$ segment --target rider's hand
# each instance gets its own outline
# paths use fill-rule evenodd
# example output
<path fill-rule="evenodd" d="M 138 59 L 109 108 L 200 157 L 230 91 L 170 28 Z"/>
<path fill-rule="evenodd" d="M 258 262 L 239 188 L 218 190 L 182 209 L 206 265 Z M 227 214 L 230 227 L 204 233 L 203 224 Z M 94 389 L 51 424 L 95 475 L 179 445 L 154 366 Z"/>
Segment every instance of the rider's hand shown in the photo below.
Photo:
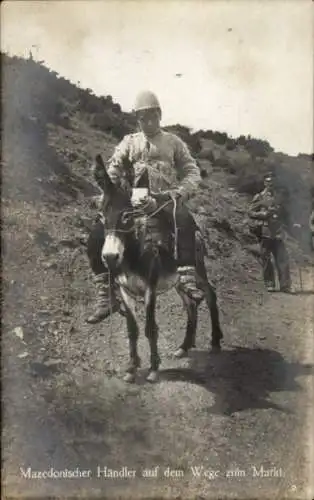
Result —
<path fill-rule="evenodd" d="M 154 211 L 157 207 L 157 202 L 152 196 L 148 195 L 144 197 L 139 199 L 136 199 L 132 201 L 132 205 L 134 208 L 149 212 Z"/>

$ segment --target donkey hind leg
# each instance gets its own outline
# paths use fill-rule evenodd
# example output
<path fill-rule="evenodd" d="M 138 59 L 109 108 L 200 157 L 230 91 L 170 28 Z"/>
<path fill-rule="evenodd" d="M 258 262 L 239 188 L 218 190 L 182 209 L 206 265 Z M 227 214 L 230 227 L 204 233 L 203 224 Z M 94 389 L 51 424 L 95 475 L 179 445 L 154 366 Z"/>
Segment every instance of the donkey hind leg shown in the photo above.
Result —
<path fill-rule="evenodd" d="M 211 345 L 213 350 L 220 350 L 221 347 L 220 342 L 223 337 L 223 334 L 220 325 L 219 316 L 219 312 L 217 304 L 217 298 L 214 286 L 210 283 L 208 279 L 204 262 L 204 258 L 200 259 L 197 259 L 196 266 L 198 280 L 200 288 L 204 291 L 205 295 L 205 299 L 210 313 L 211 319 L 212 332 Z"/>
<path fill-rule="evenodd" d="M 176 287 L 176 289 L 182 300 L 185 309 L 187 313 L 187 322 L 185 336 L 183 342 L 178 349 L 174 353 L 175 358 L 182 358 L 187 356 L 190 348 L 196 347 L 195 343 L 197 324 L 197 314 L 198 306 L 200 302 L 191 299 L 180 285 Z"/>
<path fill-rule="evenodd" d="M 137 351 L 137 344 L 139 333 L 139 331 L 136 319 L 136 304 L 134 299 L 127 293 L 125 289 L 121 288 L 120 290 L 121 294 L 126 310 L 126 317 L 128 334 L 129 344 L 129 364 L 127 368 L 126 373 L 124 377 L 124 381 L 129 382 L 134 382 L 135 380 L 137 369 L 140 367 L 141 361 Z"/>
<path fill-rule="evenodd" d="M 150 369 L 149 373 L 147 377 L 147 381 L 152 382 L 156 382 L 158 379 L 158 369 L 161 361 L 158 352 L 158 327 L 156 323 L 155 315 L 156 299 L 156 293 L 155 289 L 148 288 L 145 295 L 145 308 L 146 312 L 145 325 L 145 335 L 149 341 L 150 349 Z"/>

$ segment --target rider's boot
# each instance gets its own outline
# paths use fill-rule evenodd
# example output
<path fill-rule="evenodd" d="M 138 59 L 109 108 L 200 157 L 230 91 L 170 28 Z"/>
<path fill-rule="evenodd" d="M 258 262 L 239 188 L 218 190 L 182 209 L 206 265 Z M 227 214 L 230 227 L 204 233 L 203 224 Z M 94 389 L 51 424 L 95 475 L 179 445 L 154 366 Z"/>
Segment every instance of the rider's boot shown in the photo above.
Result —
<path fill-rule="evenodd" d="M 99 323 L 110 315 L 116 312 L 120 312 L 122 314 L 124 312 L 118 299 L 115 292 L 113 284 L 110 281 L 110 277 L 109 272 L 95 275 L 95 283 L 97 291 L 97 298 L 94 312 L 86 319 L 86 322 L 92 324 Z"/>
<path fill-rule="evenodd" d="M 197 283 L 196 276 L 196 272 L 195 267 L 191 266 L 182 266 L 177 269 L 179 277 L 179 283 L 181 287 L 188 296 L 193 300 L 199 303 L 204 297 L 204 290 L 200 289 Z"/>

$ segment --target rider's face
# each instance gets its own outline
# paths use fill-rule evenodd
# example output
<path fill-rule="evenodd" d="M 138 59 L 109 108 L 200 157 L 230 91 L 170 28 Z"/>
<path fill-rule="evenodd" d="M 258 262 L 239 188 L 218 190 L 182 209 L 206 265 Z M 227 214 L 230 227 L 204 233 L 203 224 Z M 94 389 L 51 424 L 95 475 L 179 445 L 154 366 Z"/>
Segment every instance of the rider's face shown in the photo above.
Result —
<path fill-rule="evenodd" d="M 148 136 L 152 136 L 156 134 L 160 129 L 160 125 L 161 115 L 159 109 L 149 109 L 147 110 L 142 110 L 137 113 L 137 120 L 140 128 L 143 133 Z"/>
<path fill-rule="evenodd" d="M 273 188 L 273 183 L 272 178 L 268 177 L 266 178 L 265 178 L 264 182 L 265 188 L 269 189 L 271 191 Z"/>

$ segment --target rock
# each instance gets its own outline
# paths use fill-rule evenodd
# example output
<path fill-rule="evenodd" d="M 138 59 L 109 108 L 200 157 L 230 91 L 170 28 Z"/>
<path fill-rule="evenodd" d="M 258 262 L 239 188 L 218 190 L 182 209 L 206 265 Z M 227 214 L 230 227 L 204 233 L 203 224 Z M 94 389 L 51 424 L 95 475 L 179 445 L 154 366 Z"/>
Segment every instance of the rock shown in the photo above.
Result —
<path fill-rule="evenodd" d="M 22 341 L 24 338 L 24 333 L 22 327 L 16 327 L 13 331 L 17 337 L 19 337 Z"/>
<path fill-rule="evenodd" d="M 47 231 L 43 229 L 40 228 L 36 230 L 35 234 L 36 235 L 32 237 L 35 238 L 36 243 L 40 245 L 41 246 L 49 246 L 53 244 L 53 239 Z"/>
<path fill-rule="evenodd" d="M 32 376 L 37 377 L 48 378 L 59 371 L 61 363 L 60 363 L 58 359 L 58 362 L 51 362 L 49 365 L 49 361 L 43 362 L 30 362 L 29 365 L 31 373 Z M 54 360 L 49 360 L 52 361 Z"/>
<path fill-rule="evenodd" d="M 28 357 L 26 356 L 29 356 L 29 353 L 25 351 L 25 352 L 22 353 L 17 356 L 20 360 L 21 359 Z"/>
<path fill-rule="evenodd" d="M 80 241 L 76 238 L 64 238 L 60 240 L 59 241 L 59 245 L 60 245 L 73 249 L 79 246 L 80 246 Z"/>
<path fill-rule="evenodd" d="M 43 266 L 44 268 L 49 269 L 56 269 L 57 267 L 57 262 L 53 261 L 48 261 L 43 264 Z"/>
<path fill-rule="evenodd" d="M 50 366 L 59 365 L 57 364 L 62 364 L 62 360 L 59 358 L 55 359 L 50 359 L 46 361 L 44 361 L 44 365 L 48 367 Z"/>

